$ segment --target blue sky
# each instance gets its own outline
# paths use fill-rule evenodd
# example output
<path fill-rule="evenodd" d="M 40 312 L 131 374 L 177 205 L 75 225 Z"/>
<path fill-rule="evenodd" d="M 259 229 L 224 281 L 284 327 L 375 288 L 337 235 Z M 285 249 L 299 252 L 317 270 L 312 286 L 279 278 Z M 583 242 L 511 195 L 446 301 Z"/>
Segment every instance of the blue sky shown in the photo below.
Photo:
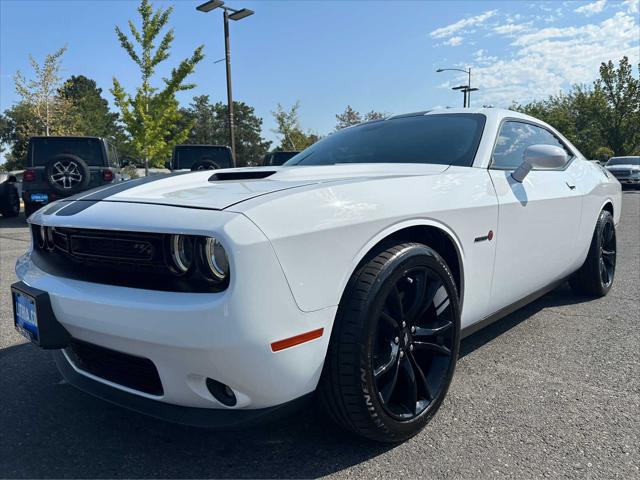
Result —
<path fill-rule="evenodd" d="M 628 55 L 637 64 L 640 50 L 638 0 L 614 1 L 419 1 L 258 1 L 228 0 L 227 5 L 237 8 L 246 7 L 256 11 L 255 15 L 231 24 L 232 60 L 234 98 L 252 105 L 264 120 L 264 136 L 274 140 L 271 112 L 279 102 L 287 108 L 299 99 L 302 127 L 323 134 L 333 130 L 336 115 L 348 104 L 362 112 L 373 109 L 393 113 L 460 105 L 462 95 L 448 89 L 462 80 L 452 72 L 435 73 L 436 67 L 473 67 L 474 84 L 482 90 L 474 97 L 474 105 L 509 106 L 513 100 L 523 102 L 552 95 L 572 84 L 589 82 L 596 78 L 599 62 Z M 125 27 L 129 18 L 137 22 L 136 1 L 120 0 L 67 1 L 0 0 L 0 110 L 6 109 L 17 101 L 12 78 L 17 69 L 30 76 L 29 53 L 40 62 L 46 54 L 65 44 L 69 47 L 63 61 L 63 76 L 82 74 L 95 79 L 111 103 L 112 76 L 116 76 L 130 92 L 139 83 L 139 73 L 116 41 L 114 25 Z M 213 63 L 224 56 L 221 12 L 201 13 L 194 9 L 201 1 L 178 0 L 153 2 L 158 6 L 175 6 L 171 22 L 177 36 L 163 74 L 203 42 L 206 56 L 191 79 L 198 87 L 180 94 L 180 101 L 186 105 L 195 94 L 209 94 L 214 101 L 226 101 L 224 62 Z"/>

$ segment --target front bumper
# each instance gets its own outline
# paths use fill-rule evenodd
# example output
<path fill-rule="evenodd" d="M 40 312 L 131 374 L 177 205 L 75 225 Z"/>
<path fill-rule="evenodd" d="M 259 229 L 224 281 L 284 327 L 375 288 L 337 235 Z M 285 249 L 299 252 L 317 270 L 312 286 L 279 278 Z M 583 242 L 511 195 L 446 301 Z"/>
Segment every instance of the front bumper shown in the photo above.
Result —
<path fill-rule="evenodd" d="M 16 269 L 18 278 L 30 286 L 48 292 L 55 317 L 74 339 L 126 354 L 149 359 L 156 368 L 162 384 L 162 394 L 152 395 L 90 374 L 72 363 L 66 353 L 58 352 L 56 360 L 63 374 L 82 389 L 89 390 L 88 384 L 101 384 L 90 392 L 124 406 L 133 397 L 150 401 L 139 405 L 168 404 L 199 409 L 218 409 L 224 412 L 267 409 L 290 402 L 314 391 L 322 370 L 336 307 L 303 313 L 297 305 L 271 246 L 260 230 L 242 215 L 199 210 L 191 215 L 203 217 L 192 221 L 198 225 L 213 225 L 225 216 L 224 235 L 238 238 L 230 255 L 232 280 L 227 291 L 216 293 L 192 293 L 155 291 L 92 283 L 50 275 L 32 263 L 29 252 L 19 259 Z M 324 336 L 306 343 L 277 352 L 270 350 L 271 343 L 319 328 L 324 328 Z M 231 387 L 237 399 L 236 405 L 229 407 L 216 400 L 205 385 L 208 377 Z M 172 210 L 172 207 L 137 205 L 128 208 Z M 157 217 L 175 218 L 175 211 Z M 145 413 L 154 414 L 157 405 Z"/>
<path fill-rule="evenodd" d="M 304 406 L 311 398 L 311 393 L 277 406 L 257 409 L 217 409 L 179 406 L 143 397 L 138 395 L 117 389 L 88 377 L 77 370 L 70 364 L 66 356 L 60 350 L 53 353 L 54 359 L 61 374 L 68 383 L 85 392 L 119 406 L 169 422 L 190 426 L 210 428 L 235 428 L 250 425 L 254 425 L 280 418 Z"/>

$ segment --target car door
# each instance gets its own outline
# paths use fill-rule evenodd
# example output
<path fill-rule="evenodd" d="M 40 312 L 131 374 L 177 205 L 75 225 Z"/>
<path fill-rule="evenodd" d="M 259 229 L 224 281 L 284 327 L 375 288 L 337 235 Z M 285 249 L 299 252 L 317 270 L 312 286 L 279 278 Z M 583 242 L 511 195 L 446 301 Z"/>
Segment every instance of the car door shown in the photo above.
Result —
<path fill-rule="evenodd" d="M 489 171 L 497 194 L 499 211 L 496 253 L 490 303 L 491 309 L 495 312 L 520 300 L 569 274 L 574 262 L 582 205 L 582 201 L 572 173 L 573 153 L 554 134 L 543 126 L 520 120 L 507 120 L 502 123 L 495 144 Z M 563 167 L 553 170 L 532 170 L 520 184 L 511 177 L 512 171 L 521 164 L 526 147 L 536 144 L 545 144 L 563 147 L 568 152 L 568 161 Z"/>

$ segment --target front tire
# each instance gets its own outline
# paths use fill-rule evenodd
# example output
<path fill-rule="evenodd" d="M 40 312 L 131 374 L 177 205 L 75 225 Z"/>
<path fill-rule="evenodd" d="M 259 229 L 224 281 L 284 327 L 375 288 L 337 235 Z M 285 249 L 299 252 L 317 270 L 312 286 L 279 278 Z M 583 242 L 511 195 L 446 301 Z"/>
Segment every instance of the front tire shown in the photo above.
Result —
<path fill-rule="evenodd" d="M 599 215 L 593 235 L 587 258 L 582 266 L 570 279 L 570 286 L 578 293 L 590 296 L 599 297 L 606 295 L 612 286 L 615 272 L 616 260 L 616 233 L 612 214 L 606 210 L 602 210 Z"/>
<path fill-rule="evenodd" d="M 422 244 L 406 243 L 388 248 L 367 261 L 354 273 L 348 284 L 339 307 L 318 392 L 321 404 L 335 422 L 359 435 L 381 442 L 401 442 L 418 433 L 434 415 L 443 401 L 453 376 L 459 349 L 460 325 L 460 307 L 455 283 L 447 265 L 437 252 Z"/>

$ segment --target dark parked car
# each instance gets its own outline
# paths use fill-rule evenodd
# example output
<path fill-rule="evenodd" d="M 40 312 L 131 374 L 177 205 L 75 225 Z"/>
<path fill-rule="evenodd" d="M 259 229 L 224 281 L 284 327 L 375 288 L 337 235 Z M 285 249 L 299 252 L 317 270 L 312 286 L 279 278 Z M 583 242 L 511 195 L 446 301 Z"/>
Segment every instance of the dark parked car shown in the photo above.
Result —
<path fill-rule="evenodd" d="M 300 152 L 294 151 L 275 151 L 266 154 L 263 158 L 262 166 L 279 166 L 285 163 L 294 156 Z"/>
<path fill-rule="evenodd" d="M 202 170 L 209 170 L 225 168 L 233 168 L 234 166 L 231 149 L 227 146 L 217 145 L 178 145 L 174 148 L 169 168 L 174 171 L 179 170 L 189 170 L 193 171 Z"/>
<path fill-rule="evenodd" d="M 96 187 L 123 180 L 120 174 L 120 164 L 116 148 L 107 139 L 96 137 L 32 137 L 29 142 L 27 157 L 27 167 L 23 175 L 23 196 L 25 211 L 27 217 L 41 207 L 59 198 L 66 197 Z"/>
<path fill-rule="evenodd" d="M 20 200 L 18 186 L 18 180 L 16 176 L 10 173 L 6 173 L 0 172 L 0 214 L 4 217 L 15 217 L 19 215 L 20 209 Z"/>

